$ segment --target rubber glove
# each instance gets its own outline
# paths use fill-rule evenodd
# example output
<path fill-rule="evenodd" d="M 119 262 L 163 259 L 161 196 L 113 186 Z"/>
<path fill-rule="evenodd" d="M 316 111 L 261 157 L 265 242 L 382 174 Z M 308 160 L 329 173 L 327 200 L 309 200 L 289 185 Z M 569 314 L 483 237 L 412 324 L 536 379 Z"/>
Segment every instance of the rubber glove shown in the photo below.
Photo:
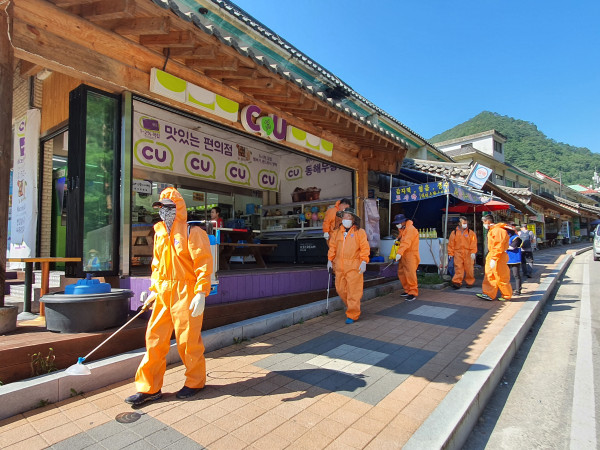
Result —
<path fill-rule="evenodd" d="M 395 258 L 396 261 L 399 261 L 401 259 L 402 255 L 398 254 L 397 254 Z"/>
<path fill-rule="evenodd" d="M 496 260 L 491 259 L 489 265 L 491 269 L 494 269 L 496 266 Z"/>
<path fill-rule="evenodd" d="M 508 250 L 513 251 L 514 251 L 515 248 L 511 246 L 510 247 L 509 245 Z"/>
<path fill-rule="evenodd" d="M 151 307 L 151 306 L 155 301 L 157 297 L 157 295 L 155 292 L 151 292 L 148 297 L 146 297 L 146 293 L 145 291 L 141 293 L 140 298 L 141 302 L 143 303 L 142 310 L 146 310 Z"/>
<path fill-rule="evenodd" d="M 192 311 L 191 315 L 192 317 L 196 317 L 200 315 L 204 312 L 205 306 L 205 294 L 203 293 L 199 293 L 195 295 L 196 296 L 192 299 L 189 310 Z"/>
<path fill-rule="evenodd" d="M 474 262 L 476 258 L 476 254 L 474 253 L 471 254 L 471 258 Z"/>
<path fill-rule="evenodd" d="M 329 234 L 328 232 L 324 232 L 324 237 L 327 241 L 329 238 Z"/>
<path fill-rule="evenodd" d="M 359 269 L 359 273 L 362 274 L 366 271 L 366 262 L 364 261 L 363 260 L 360 264 Z"/>
<path fill-rule="evenodd" d="M 328 260 L 327 265 L 327 270 L 330 271 L 331 271 L 333 266 L 332 265 L 332 261 Z"/>

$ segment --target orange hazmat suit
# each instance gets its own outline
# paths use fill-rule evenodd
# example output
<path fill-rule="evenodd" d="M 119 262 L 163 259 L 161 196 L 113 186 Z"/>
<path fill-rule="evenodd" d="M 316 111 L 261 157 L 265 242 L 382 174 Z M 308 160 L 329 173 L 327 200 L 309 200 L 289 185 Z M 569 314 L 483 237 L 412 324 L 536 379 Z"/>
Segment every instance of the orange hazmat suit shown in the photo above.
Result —
<path fill-rule="evenodd" d="M 485 274 L 482 286 L 483 293 L 495 300 L 499 289 L 503 297 L 508 300 L 512 298 L 512 287 L 510 283 L 510 270 L 508 266 L 508 255 L 506 252 L 509 246 L 509 237 L 507 231 L 503 228 L 506 226 L 503 222 L 499 224 L 491 225 L 488 231 L 487 237 L 488 241 L 488 253 L 486 259 Z M 490 267 L 491 260 L 495 260 L 495 268 Z"/>
<path fill-rule="evenodd" d="M 330 238 L 330 245 L 328 253 L 328 260 L 332 261 L 336 277 L 335 284 L 336 290 L 346 306 L 346 316 L 354 321 L 358 320 L 360 313 L 360 304 L 363 294 L 363 274 L 358 272 L 361 262 L 369 263 L 370 248 L 365 230 L 357 227 L 353 225 L 346 234 L 346 229 L 342 227 L 336 232 L 333 239 Z"/>
<path fill-rule="evenodd" d="M 459 226 L 450 234 L 448 246 L 448 255 L 454 258 L 454 267 L 455 273 L 451 281 L 458 286 L 462 284 L 463 278 L 468 286 L 472 286 L 475 282 L 474 273 L 474 260 L 471 259 L 471 254 L 477 254 L 477 238 L 472 229 L 463 229 Z"/>
<path fill-rule="evenodd" d="M 402 256 L 398 263 L 398 276 L 403 288 L 407 294 L 417 297 L 418 293 L 417 269 L 420 262 L 419 247 L 419 231 L 414 227 L 412 219 L 404 222 L 405 227 L 399 230 L 399 235 L 392 249 L 393 256 L 389 255 L 392 260 L 398 254 Z"/>
<path fill-rule="evenodd" d="M 169 350 L 171 336 L 174 329 L 179 355 L 186 368 L 185 375 L 185 386 L 192 388 L 203 388 L 206 381 L 206 367 L 204 355 L 204 347 L 201 337 L 203 313 L 196 317 L 191 317 L 190 304 L 195 294 L 202 293 L 207 296 L 210 291 L 210 281 L 213 265 L 209 239 L 205 231 L 196 226 L 190 228 L 188 237 L 187 211 L 184 200 L 175 188 L 167 188 L 161 192 L 160 199 L 169 198 L 176 204 L 176 215 L 169 233 L 163 220 L 154 226 L 155 233 L 150 292 L 156 293 L 156 299 L 146 332 L 146 353 L 136 373 L 135 384 L 138 392 L 153 394 L 161 389 L 166 366 L 166 356 Z"/>
<path fill-rule="evenodd" d="M 338 200 L 334 206 L 328 208 L 325 214 L 322 227 L 323 232 L 329 234 L 329 238 L 328 242 L 330 243 L 334 241 L 334 235 L 341 225 L 342 219 L 336 214 L 341 211 L 340 204 L 340 200 Z"/>

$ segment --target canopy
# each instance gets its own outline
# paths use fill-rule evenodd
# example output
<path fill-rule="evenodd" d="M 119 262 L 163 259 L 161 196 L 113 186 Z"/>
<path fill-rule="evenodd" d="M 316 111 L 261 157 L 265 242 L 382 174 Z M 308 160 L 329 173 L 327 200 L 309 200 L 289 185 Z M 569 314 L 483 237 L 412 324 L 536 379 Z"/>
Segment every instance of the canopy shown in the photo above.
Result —
<path fill-rule="evenodd" d="M 501 201 L 495 200 L 491 200 L 483 204 L 472 204 L 464 202 L 459 203 L 453 206 L 448 208 L 448 213 L 474 213 L 479 212 L 490 211 L 505 210 L 510 209 L 510 204 Z"/>
<path fill-rule="evenodd" d="M 598 219 L 593 221 L 589 224 L 593 226 L 598 225 L 600 224 L 600 219 Z"/>

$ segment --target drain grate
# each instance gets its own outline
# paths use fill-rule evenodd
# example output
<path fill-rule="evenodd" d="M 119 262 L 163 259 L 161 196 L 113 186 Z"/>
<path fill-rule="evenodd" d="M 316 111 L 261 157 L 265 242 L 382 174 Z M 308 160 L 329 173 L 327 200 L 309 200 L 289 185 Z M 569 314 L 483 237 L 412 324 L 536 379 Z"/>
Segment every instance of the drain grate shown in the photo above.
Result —
<path fill-rule="evenodd" d="M 132 423 L 137 421 L 141 416 L 141 414 L 134 412 L 127 412 L 123 413 L 119 413 L 115 418 L 116 421 L 120 423 Z"/>

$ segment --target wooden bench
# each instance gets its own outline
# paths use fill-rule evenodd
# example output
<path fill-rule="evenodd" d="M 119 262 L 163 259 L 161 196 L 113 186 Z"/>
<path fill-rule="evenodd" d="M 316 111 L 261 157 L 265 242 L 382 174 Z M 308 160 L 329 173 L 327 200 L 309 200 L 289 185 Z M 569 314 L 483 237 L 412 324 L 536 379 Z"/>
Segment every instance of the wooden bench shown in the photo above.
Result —
<path fill-rule="evenodd" d="M 277 246 L 277 244 L 240 243 L 219 243 L 219 270 L 230 270 L 229 261 L 232 256 L 244 256 L 253 255 L 259 268 L 266 268 L 266 265 L 262 255 L 272 252 Z"/>

